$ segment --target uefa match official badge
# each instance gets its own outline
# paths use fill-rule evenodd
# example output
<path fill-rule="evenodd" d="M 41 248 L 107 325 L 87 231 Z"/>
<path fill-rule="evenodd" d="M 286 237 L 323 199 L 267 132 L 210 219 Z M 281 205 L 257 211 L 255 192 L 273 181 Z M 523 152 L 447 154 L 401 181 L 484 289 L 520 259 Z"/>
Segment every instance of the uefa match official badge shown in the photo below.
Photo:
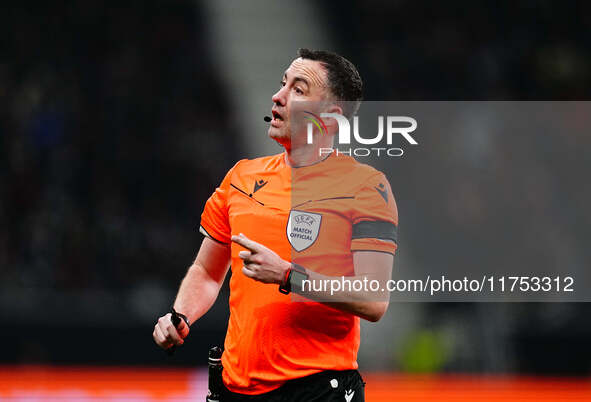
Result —
<path fill-rule="evenodd" d="M 294 250 L 300 252 L 310 247 L 316 240 L 318 236 L 322 218 L 321 214 L 292 210 L 291 209 L 286 229 L 286 233 L 289 241 Z"/>

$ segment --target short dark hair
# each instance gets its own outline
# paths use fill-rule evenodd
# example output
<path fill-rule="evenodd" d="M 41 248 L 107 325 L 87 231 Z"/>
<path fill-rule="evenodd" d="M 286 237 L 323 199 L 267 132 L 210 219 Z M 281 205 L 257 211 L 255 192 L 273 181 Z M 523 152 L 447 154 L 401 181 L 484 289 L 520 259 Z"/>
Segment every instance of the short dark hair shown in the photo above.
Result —
<path fill-rule="evenodd" d="M 346 117 L 349 118 L 356 113 L 358 109 L 363 96 L 363 83 L 360 75 L 354 64 L 342 56 L 332 52 L 320 50 L 312 50 L 301 47 L 298 51 L 298 56 L 302 58 L 320 62 L 327 69 L 327 77 L 331 92 L 336 97 L 338 101 L 347 101 L 343 106 L 343 111 Z"/>

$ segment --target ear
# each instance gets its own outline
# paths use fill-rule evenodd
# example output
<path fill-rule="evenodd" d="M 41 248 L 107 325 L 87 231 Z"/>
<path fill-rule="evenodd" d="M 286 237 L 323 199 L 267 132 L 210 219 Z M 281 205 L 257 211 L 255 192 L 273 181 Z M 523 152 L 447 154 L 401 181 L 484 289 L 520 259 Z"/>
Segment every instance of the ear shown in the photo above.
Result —
<path fill-rule="evenodd" d="M 332 103 L 328 108 L 327 112 L 330 113 L 334 113 L 343 115 L 344 113 L 342 107 L 337 103 Z"/>
<path fill-rule="evenodd" d="M 334 113 L 344 115 L 343 110 L 341 106 L 336 103 L 332 103 L 326 110 L 327 113 Z M 326 119 L 324 121 L 329 131 L 335 131 L 330 129 L 333 128 L 338 131 L 338 124 L 336 120 L 334 119 Z"/>

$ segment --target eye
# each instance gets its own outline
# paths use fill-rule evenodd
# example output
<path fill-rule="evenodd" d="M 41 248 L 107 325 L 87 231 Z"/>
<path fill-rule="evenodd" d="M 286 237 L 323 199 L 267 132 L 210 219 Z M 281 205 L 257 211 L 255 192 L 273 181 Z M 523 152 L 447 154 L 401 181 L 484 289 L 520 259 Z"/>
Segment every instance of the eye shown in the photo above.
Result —
<path fill-rule="evenodd" d="M 304 93 L 299 87 L 295 87 L 295 90 L 298 95 L 303 95 Z"/>
<path fill-rule="evenodd" d="M 280 81 L 280 87 L 284 87 L 286 84 L 286 82 L 284 81 Z"/>

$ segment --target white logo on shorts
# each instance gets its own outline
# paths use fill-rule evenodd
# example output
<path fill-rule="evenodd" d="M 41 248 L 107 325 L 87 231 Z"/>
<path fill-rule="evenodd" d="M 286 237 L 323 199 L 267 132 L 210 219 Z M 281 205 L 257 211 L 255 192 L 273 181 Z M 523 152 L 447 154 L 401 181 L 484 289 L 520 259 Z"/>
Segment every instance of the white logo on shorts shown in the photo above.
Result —
<path fill-rule="evenodd" d="M 345 398 L 346 402 L 350 402 L 352 399 L 354 395 L 355 391 L 351 390 L 345 391 Z"/>

